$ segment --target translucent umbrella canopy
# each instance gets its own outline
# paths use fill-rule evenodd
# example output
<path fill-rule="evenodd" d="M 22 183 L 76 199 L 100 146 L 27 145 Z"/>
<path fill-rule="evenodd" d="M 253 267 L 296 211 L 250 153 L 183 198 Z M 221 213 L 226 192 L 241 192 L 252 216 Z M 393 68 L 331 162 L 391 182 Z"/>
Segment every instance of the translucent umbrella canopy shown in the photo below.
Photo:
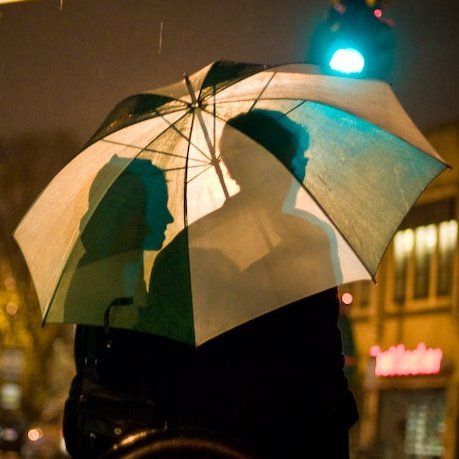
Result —
<path fill-rule="evenodd" d="M 154 333 L 197 346 L 239 325 L 296 300 L 343 283 L 372 278 L 397 227 L 425 187 L 447 166 L 410 120 L 387 84 L 381 82 L 322 75 L 307 65 L 270 66 L 217 62 L 173 85 L 133 96 L 121 102 L 110 114 L 83 151 L 54 178 L 23 219 L 15 233 L 35 283 L 44 321 L 103 325 L 106 308 L 117 298 L 130 298 L 128 306 L 113 306 L 109 320 L 112 326 Z"/>

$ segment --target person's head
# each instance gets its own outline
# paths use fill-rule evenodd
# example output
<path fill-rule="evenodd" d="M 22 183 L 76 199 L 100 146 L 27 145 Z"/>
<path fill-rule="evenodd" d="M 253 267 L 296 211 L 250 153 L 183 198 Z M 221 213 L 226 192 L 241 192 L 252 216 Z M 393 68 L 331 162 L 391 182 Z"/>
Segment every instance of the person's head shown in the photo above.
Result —
<path fill-rule="evenodd" d="M 156 250 L 160 249 L 164 241 L 166 227 L 173 219 L 167 207 L 168 195 L 164 173 L 147 160 L 135 159 L 126 167 L 127 160 L 115 156 L 97 175 L 91 187 L 89 197 L 88 210 L 95 209 L 91 215 L 88 211 L 83 220 L 82 234 L 81 238 L 86 251 L 86 259 L 95 260 L 123 253 L 138 252 L 145 250 Z M 100 203 L 95 202 L 96 196 L 100 196 L 101 188 L 108 187 Z M 110 179 L 117 176 L 114 182 L 110 185 Z M 118 176 L 117 173 L 120 169 L 124 171 Z"/>
<path fill-rule="evenodd" d="M 264 148 L 280 161 L 301 183 L 304 179 L 307 162 L 304 154 L 309 145 L 309 136 L 306 129 L 278 111 L 262 110 L 257 109 L 237 116 L 229 120 L 223 132 L 220 145 L 221 156 L 232 178 L 243 188 L 250 180 L 247 168 L 247 160 L 246 155 L 253 154 L 253 158 L 249 158 L 254 167 L 261 167 L 261 161 L 257 161 L 253 150 L 254 144 L 240 142 L 241 138 L 234 135 L 233 128 L 245 135 Z M 253 171 L 249 174 L 253 178 Z"/>

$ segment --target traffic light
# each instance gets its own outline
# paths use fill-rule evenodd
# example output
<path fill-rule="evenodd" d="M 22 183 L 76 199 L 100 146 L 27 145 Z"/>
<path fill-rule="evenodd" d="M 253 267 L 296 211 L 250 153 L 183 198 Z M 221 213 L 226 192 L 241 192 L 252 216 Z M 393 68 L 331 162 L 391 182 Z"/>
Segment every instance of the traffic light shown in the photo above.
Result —
<path fill-rule="evenodd" d="M 358 49 L 350 48 L 344 48 L 338 47 L 333 53 L 330 59 L 329 63 L 329 67 L 333 70 L 341 73 L 354 74 L 361 74 L 365 67 L 365 59 L 362 53 Z"/>
<path fill-rule="evenodd" d="M 315 30 L 312 39 L 309 59 L 311 63 L 319 65 L 327 72 L 369 77 L 383 79 L 388 75 L 392 64 L 394 43 L 393 34 L 393 21 L 388 18 L 383 3 L 379 0 L 335 0 L 329 10 L 326 18 Z"/>

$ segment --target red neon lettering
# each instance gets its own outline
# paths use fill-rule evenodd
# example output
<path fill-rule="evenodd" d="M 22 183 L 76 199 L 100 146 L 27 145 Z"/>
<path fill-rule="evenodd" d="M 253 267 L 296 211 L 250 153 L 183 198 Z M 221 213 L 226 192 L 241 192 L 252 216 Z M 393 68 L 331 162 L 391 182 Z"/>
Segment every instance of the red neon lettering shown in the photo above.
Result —
<path fill-rule="evenodd" d="M 403 344 L 390 347 L 387 351 L 382 351 L 379 346 L 372 346 L 370 349 L 370 355 L 376 358 L 375 372 L 376 376 L 397 376 L 420 375 L 438 374 L 440 370 L 443 353 L 441 349 L 437 348 L 427 348 L 424 343 L 419 343 L 415 350 L 407 350 Z"/>

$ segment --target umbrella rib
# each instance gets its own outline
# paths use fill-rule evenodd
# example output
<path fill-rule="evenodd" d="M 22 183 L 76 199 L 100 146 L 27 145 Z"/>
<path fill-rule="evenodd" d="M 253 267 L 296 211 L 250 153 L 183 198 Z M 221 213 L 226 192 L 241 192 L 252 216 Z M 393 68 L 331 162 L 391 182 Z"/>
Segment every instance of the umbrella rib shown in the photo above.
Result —
<path fill-rule="evenodd" d="M 213 108 L 213 137 L 214 151 L 214 155 L 215 153 L 215 146 L 217 141 L 216 138 L 216 128 L 217 130 L 216 121 L 216 87 L 214 83 L 213 88 L 213 97 L 214 101 Z"/>
<path fill-rule="evenodd" d="M 199 151 L 204 157 L 210 161 L 211 161 L 211 159 L 207 154 L 191 141 L 191 135 L 192 129 L 190 129 L 190 137 L 185 136 L 180 130 L 179 131 L 173 122 L 173 124 L 171 123 L 160 114 L 157 114 L 160 116 L 167 122 L 172 129 L 173 129 L 191 145 Z M 191 108 L 187 112 L 187 114 L 194 113 Z"/>
<path fill-rule="evenodd" d="M 248 110 L 249 112 L 253 110 L 255 106 L 259 101 L 269 85 L 277 73 L 275 72 L 273 72 L 271 76 L 268 80 L 267 82 L 262 89 L 259 94 L 254 101 L 252 105 Z"/>
<path fill-rule="evenodd" d="M 203 118 L 199 103 L 196 99 L 195 93 L 190 80 L 186 73 L 184 76 L 186 83 L 188 89 L 193 102 L 193 106 L 196 107 L 195 112 L 200 124 L 206 142 L 211 156 L 210 160 L 215 169 L 226 199 L 228 199 L 230 196 L 225 183 L 222 171 L 221 170 L 215 150 L 215 144 L 213 145 Z"/>
<path fill-rule="evenodd" d="M 143 151 L 147 151 L 160 154 L 163 155 L 168 156 L 185 159 L 187 157 L 185 156 L 184 156 L 172 153 L 154 149 L 145 147 L 145 148 L 138 146 L 130 144 L 108 140 L 103 139 L 100 141 L 116 145 L 118 145 L 135 148 L 138 149 L 142 149 Z M 203 163 L 203 165 L 209 165 L 208 161 L 206 161 L 199 159 L 193 158 L 189 158 L 193 161 Z"/>
<path fill-rule="evenodd" d="M 212 165 L 209 166 L 194 176 L 190 179 L 189 178 L 188 183 L 192 182 L 193 180 L 197 178 L 201 175 L 208 171 L 211 167 L 212 169 Z"/>
<path fill-rule="evenodd" d="M 226 124 L 227 122 L 228 121 L 222 118 L 218 115 L 215 112 L 215 116 L 214 114 L 209 112 L 208 110 L 204 109 L 202 110 L 204 111 L 208 114 L 215 117 L 215 119 L 219 119 L 222 123 Z M 219 161 L 220 157 L 220 156 L 215 160 Z"/>
<path fill-rule="evenodd" d="M 221 100 L 217 103 L 220 104 L 229 104 L 233 103 L 250 102 L 254 100 L 253 96 L 247 98 L 241 99 Z M 261 98 L 261 96 L 257 96 L 261 99 L 259 100 L 264 100 L 268 101 L 270 100 L 274 101 L 281 100 L 286 100 L 286 101 L 290 100 L 292 101 L 299 100 L 302 98 L 294 97 L 274 97 L 270 96 L 270 97 Z M 308 101 L 320 103 L 324 103 L 313 99 L 303 99 L 304 102 L 308 102 Z M 213 104 L 204 104 L 207 106 Z"/>
<path fill-rule="evenodd" d="M 294 111 L 307 102 L 305 101 L 307 100 L 304 100 L 302 101 L 297 105 L 286 112 L 282 114 L 284 115 L 282 116 L 286 116 Z"/>
<path fill-rule="evenodd" d="M 187 148 L 185 163 L 184 184 L 184 197 L 183 201 L 184 209 L 184 226 L 186 237 L 186 243 L 187 247 L 186 254 L 188 270 L 189 299 L 191 299 L 191 315 L 192 317 L 191 324 L 193 335 L 194 344 L 196 344 L 195 328 L 194 323 L 194 312 L 193 305 L 192 282 L 191 276 L 190 257 L 189 250 L 188 217 L 187 193 L 188 177 L 188 165 L 191 141 L 189 141 Z M 195 112 L 192 112 L 192 117 L 190 129 L 190 138 L 193 129 L 195 118 Z"/>
<path fill-rule="evenodd" d="M 163 172 L 169 172 L 181 170 L 184 170 L 185 168 L 190 169 L 202 168 L 204 167 L 209 168 L 213 166 L 208 164 L 207 164 L 204 164 L 200 165 L 195 165 L 180 167 L 171 168 L 167 169 L 162 169 Z"/>
<path fill-rule="evenodd" d="M 132 120 L 126 124 L 119 127 L 114 130 L 109 132 L 105 132 L 102 136 L 99 135 L 101 130 L 107 128 L 105 120 L 96 132 L 88 141 L 84 146 L 83 150 L 84 149 L 105 138 L 105 137 L 120 131 L 121 130 L 128 127 L 143 121 L 155 118 L 162 115 L 156 108 L 152 112 L 156 116 L 144 115 L 140 116 L 133 121 Z M 187 109 L 187 102 L 181 101 L 186 107 L 180 107 L 169 110 L 162 114 L 166 115 L 172 114 Z M 144 93 L 138 95 L 157 95 L 159 94 L 145 93 Z M 170 98 L 175 101 L 179 101 L 178 99 Z"/>
<path fill-rule="evenodd" d="M 201 109 L 211 116 L 214 116 L 224 123 L 227 123 L 228 120 L 225 119 L 215 113 L 211 112 L 205 108 Z M 292 112 L 298 108 L 302 105 L 311 101 L 310 100 L 303 100 L 297 105 L 285 113 L 282 114 L 285 116 Z M 252 99 L 245 99 L 243 100 L 231 101 L 219 102 L 219 104 L 226 103 L 250 102 Z M 262 99 L 265 100 L 298 100 L 298 98 L 268 98 L 266 99 Z M 214 104 L 210 104 L 208 105 L 212 105 Z"/>

